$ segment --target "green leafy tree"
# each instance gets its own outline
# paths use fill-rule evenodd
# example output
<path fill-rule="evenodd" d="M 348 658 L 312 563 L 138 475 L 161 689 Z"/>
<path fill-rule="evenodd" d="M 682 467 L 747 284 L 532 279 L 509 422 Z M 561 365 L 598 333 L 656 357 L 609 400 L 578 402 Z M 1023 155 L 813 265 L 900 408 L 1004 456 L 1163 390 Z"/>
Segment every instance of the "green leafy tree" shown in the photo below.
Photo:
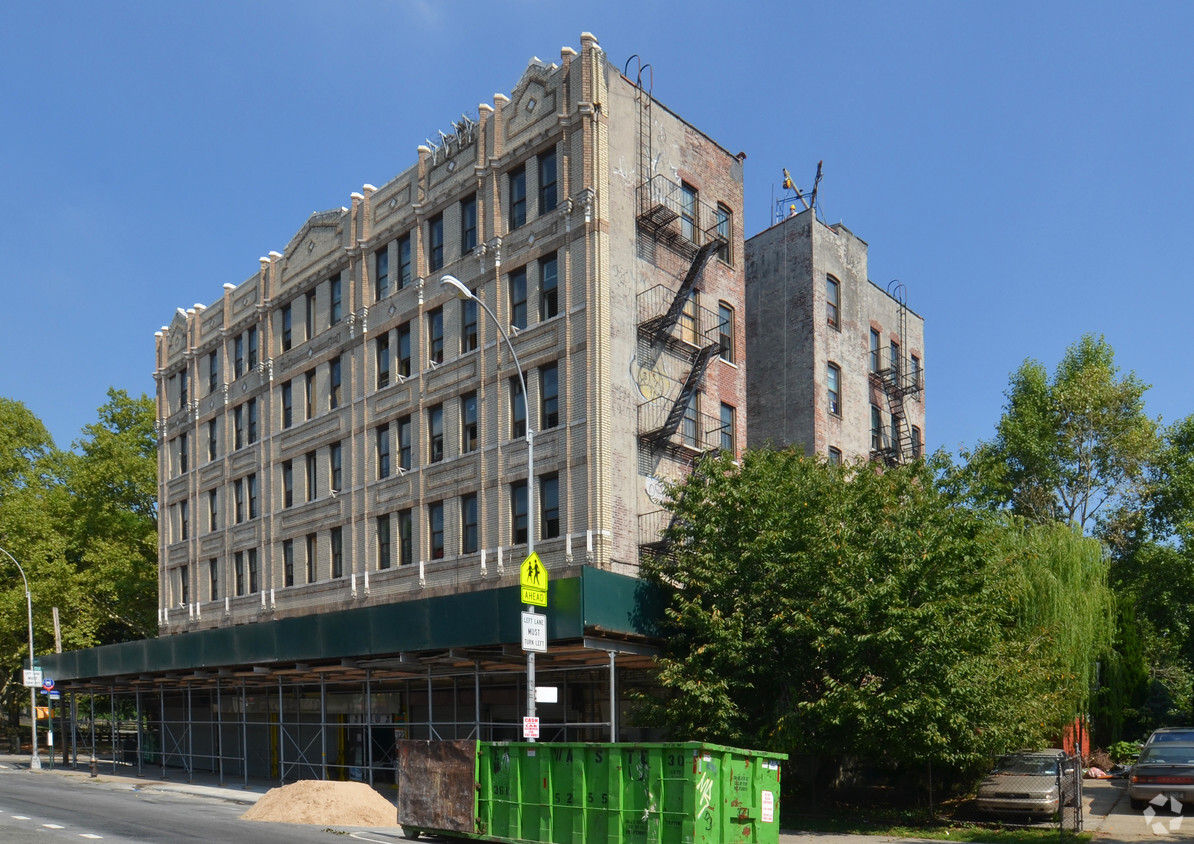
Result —
<path fill-rule="evenodd" d="M 1008 400 L 993 441 L 981 444 L 968 455 L 963 477 L 974 500 L 987 506 L 1006 507 L 1032 520 L 1073 522 L 1087 532 L 1124 505 L 1132 506 L 1140 497 L 1146 468 L 1158 445 L 1156 423 L 1145 414 L 1143 396 L 1148 387 L 1132 373 L 1123 376 L 1115 364 L 1113 348 L 1101 337 L 1086 335 L 1067 349 L 1051 379 L 1041 363 L 1028 359 L 1012 377 L 1007 394 Z"/>
<path fill-rule="evenodd" d="M 666 651 L 659 664 L 668 699 L 646 707 L 647 716 L 669 725 L 678 736 L 766 747 L 821 758 L 859 755 L 911 767 L 930 763 L 962 768 L 1009 748 L 1042 742 L 1075 713 L 1088 677 L 1089 653 L 1101 647 L 1110 606 L 1104 561 L 1096 543 L 1059 526 L 1026 526 L 1005 516 L 954 506 L 935 484 L 932 465 L 877 471 L 869 466 L 831 467 L 791 451 L 753 451 L 737 466 L 727 459 L 711 460 L 675 489 L 671 554 L 647 564 L 647 575 L 672 588 Z"/>
<path fill-rule="evenodd" d="M 89 621 L 81 626 L 91 645 L 156 636 L 157 574 L 157 452 L 154 403 L 146 394 L 132 399 L 125 391 L 109 390 L 107 403 L 98 410 L 98 421 L 86 427 L 72 454 L 65 456 L 63 473 L 68 517 L 62 528 L 67 539 L 66 557 L 76 570 L 76 580 L 88 599 L 77 608 Z"/>

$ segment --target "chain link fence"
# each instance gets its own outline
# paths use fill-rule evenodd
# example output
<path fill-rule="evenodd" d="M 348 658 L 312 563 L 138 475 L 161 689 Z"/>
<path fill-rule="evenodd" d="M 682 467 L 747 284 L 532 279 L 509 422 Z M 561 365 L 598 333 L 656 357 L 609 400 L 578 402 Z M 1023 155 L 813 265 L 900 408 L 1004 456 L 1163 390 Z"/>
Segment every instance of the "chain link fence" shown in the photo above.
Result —
<path fill-rule="evenodd" d="M 990 774 L 979 784 L 975 805 L 983 815 L 1006 826 L 1041 828 L 1056 828 L 1061 836 L 1080 833 L 1083 827 L 1082 766 L 1078 758 L 1061 751 L 1043 751 L 1010 754 L 999 759 Z"/>

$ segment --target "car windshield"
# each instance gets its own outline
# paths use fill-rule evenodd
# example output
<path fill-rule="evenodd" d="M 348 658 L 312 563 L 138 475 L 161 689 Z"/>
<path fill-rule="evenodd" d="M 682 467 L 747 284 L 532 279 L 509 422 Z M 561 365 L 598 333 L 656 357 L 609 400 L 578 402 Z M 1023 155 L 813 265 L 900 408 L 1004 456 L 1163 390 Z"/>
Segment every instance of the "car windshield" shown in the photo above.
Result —
<path fill-rule="evenodd" d="M 1194 746 L 1177 746 L 1161 747 L 1153 745 L 1148 747 L 1143 750 L 1138 760 L 1139 763 L 1189 765 L 1194 763 Z"/>
<path fill-rule="evenodd" d="M 1032 775 L 1048 775 L 1055 776 L 1057 772 L 1057 758 L 1045 756 L 1008 756 L 1000 759 L 992 773 L 999 774 Z"/>

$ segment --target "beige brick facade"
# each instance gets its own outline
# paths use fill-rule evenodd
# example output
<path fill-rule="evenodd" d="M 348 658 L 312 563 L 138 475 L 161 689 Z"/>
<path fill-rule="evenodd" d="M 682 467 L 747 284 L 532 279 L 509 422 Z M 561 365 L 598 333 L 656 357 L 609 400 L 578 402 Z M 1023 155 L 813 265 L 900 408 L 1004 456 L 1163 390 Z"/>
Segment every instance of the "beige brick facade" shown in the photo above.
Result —
<path fill-rule="evenodd" d="M 476 292 L 510 334 L 526 374 L 534 438 L 536 550 L 554 578 L 586 565 L 632 575 L 663 522 L 659 491 L 705 450 L 744 447 L 747 427 L 742 161 L 675 115 L 609 63 L 593 36 L 585 34 L 579 52 L 564 47 L 558 63 L 531 62 L 513 91 L 444 130 L 437 147 L 420 146 L 414 164 L 389 182 L 350 194 L 348 206 L 312 215 L 282 251 L 261 258 L 259 270 L 208 305 L 179 310 L 157 336 L 161 632 L 178 632 L 511 585 L 526 551 L 525 513 L 515 511 L 527 473 L 527 441 L 516 428 L 522 405 L 514 363 L 492 320 L 440 286 L 448 273 Z"/>

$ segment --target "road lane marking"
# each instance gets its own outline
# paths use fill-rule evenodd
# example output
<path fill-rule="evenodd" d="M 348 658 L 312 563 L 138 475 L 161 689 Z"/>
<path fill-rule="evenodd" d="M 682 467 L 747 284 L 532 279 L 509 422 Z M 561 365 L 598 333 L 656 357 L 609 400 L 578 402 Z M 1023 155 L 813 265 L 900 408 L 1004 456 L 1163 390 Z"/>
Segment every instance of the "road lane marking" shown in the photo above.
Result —
<path fill-rule="evenodd" d="M 43 823 L 42 826 L 49 829 L 64 829 L 64 826 L 52 823 Z"/>
<path fill-rule="evenodd" d="M 28 816 L 16 815 L 12 815 L 12 818 L 18 820 L 29 820 L 32 819 Z"/>
<path fill-rule="evenodd" d="M 88 839 L 102 839 L 103 836 L 89 833 L 83 833 L 79 836 Z"/>

